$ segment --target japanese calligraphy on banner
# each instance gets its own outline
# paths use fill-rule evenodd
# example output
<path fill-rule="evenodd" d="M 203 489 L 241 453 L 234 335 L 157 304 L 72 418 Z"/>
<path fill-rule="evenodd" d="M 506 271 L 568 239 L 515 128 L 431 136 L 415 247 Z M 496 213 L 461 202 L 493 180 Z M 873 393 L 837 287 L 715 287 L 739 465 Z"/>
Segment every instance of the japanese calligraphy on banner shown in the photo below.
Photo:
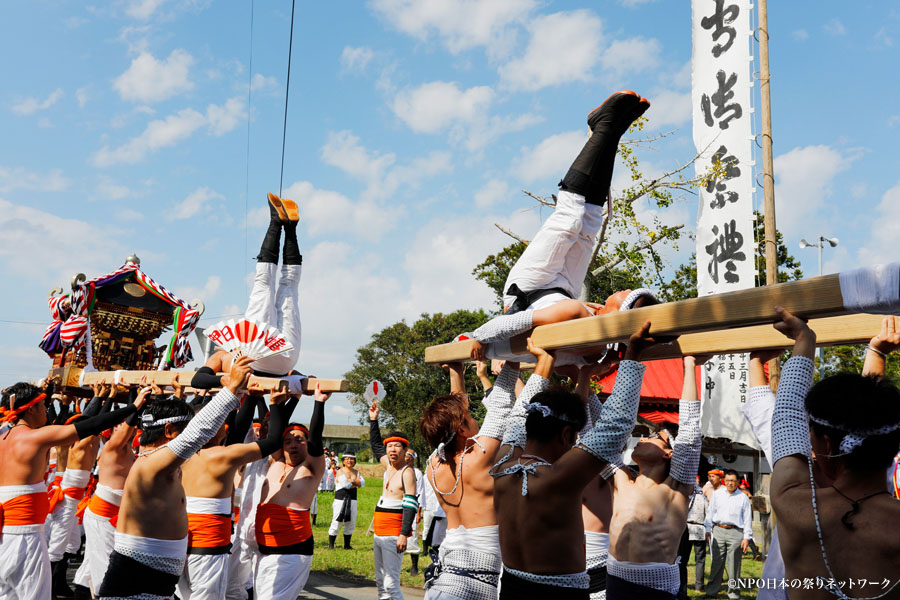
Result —
<path fill-rule="evenodd" d="M 693 136 L 697 151 L 703 154 L 694 165 L 698 174 L 707 172 L 714 163 L 721 164 L 718 175 L 700 190 L 696 240 L 698 292 L 701 296 L 753 287 L 755 283 L 753 212 L 752 110 L 750 101 L 752 88 L 750 43 L 751 39 L 750 4 L 747 0 L 692 0 L 692 90 Z M 705 365 L 702 420 L 704 436 L 723 437 L 757 448 L 755 437 L 739 409 L 748 399 L 747 356 L 742 354 L 716 356 Z"/>

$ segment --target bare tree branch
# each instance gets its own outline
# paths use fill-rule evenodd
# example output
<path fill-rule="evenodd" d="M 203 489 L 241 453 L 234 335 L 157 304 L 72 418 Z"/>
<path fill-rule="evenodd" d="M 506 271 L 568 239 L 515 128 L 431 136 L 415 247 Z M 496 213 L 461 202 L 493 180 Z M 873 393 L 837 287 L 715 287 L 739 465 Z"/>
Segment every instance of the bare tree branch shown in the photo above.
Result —
<path fill-rule="evenodd" d="M 548 200 L 542 197 L 532 193 L 530 191 L 523 189 L 522 192 L 528 196 L 539 202 L 541 204 L 545 206 L 551 207 L 555 207 L 555 203 Z"/>
<path fill-rule="evenodd" d="M 596 276 L 608 270 L 613 268 L 628 258 L 623 256 L 622 256 L 614 260 L 609 261 L 591 272 L 591 274 Z M 634 253 L 650 248 L 655 244 L 660 241 L 667 238 L 665 236 L 661 236 L 652 240 L 648 240 L 633 248 Z M 669 228 L 669 231 L 674 231 L 682 229 L 685 226 L 682 224 Z"/>
<path fill-rule="evenodd" d="M 496 223 L 495 222 L 495 227 L 497 227 L 500 231 L 521 243 L 527 244 L 531 243 L 529 241 L 524 239 L 516 234 Z"/>

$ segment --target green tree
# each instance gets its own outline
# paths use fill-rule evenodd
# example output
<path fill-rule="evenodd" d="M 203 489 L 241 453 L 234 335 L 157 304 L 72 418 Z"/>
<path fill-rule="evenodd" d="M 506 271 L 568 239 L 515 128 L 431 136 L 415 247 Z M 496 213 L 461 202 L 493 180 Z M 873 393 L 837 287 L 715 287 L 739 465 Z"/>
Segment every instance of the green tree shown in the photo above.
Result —
<path fill-rule="evenodd" d="M 350 402 L 361 416 L 361 421 L 367 423 L 368 405 L 362 394 L 371 380 L 379 380 L 384 386 L 386 395 L 381 405 L 381 425 L 384 430 L 397 429 L 408 435 L 412 447 L 421 455 L 428 456 L 430 449 L 419 431 L 419 421 L 422 411 L 432 399 L 449 392 L 448 376 L 440 367 L 426 364 L 423 359 L 425 347 L 451 341 L 460 333 L 474 330 L 488 320 L 488 315 L 483 311 L 460 310 L 449 314 L 424 314 L 411 326 L 402 321 L 387 327 L 372 336 L 371 341 L 358 349 L 353 367 L 344 377 L 350 382 Z M 479 420 L 483 415 L 483 407 L 479 401 L 483 396 L 473 369 L 467 371 L 467 388 L 473 401 L 471 411 Z"/>

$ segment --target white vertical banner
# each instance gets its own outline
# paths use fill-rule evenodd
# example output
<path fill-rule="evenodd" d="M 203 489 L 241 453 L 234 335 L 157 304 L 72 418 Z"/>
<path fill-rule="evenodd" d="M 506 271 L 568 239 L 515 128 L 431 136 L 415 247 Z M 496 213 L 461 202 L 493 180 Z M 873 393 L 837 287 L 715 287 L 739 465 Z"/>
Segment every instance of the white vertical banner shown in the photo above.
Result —
<path fill-rule="evenodd" d="M 707 173 L 713 164 L 719 163 L 719 174 L 700 190 L 699 200 L 696 249 L 698 294 L 702 296 L 755 287 L 755 251 L 753 215 L 754 180 L 753 176 L 751 91 L 753 86 L 752 75 L 750 4 L 748 0 L 692 0 L 692 91 L 693 137 L 696 148 L 702 155 L 695 165 L 697 174 Z M 702 428 L 704 436 L 725 438 L 757 448 L 756 440 L 740 409 L 748 396 L 747 354 L 719 355 L 706 363 L 703 390 Z"/>

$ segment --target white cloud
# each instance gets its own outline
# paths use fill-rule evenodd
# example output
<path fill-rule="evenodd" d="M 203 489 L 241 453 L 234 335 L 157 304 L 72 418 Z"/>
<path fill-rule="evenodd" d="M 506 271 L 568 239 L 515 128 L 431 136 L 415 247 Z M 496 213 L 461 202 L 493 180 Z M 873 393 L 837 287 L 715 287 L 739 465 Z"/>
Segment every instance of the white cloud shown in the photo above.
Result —
<path fill-rule="evenodd" d="M 483 185 L 474 195 L 474 200 L 477 207 L 481 209 L 486 209 L 508 198 L 511 191 L 509 185 L 504 181 L 496 179 L 492 179 Z"/>
<path fill-rule="evenodd" d="M 900 180 L 895 185 L 886 191 L 882 197 L 881 201 L 874 211 L 870 233 L 865 238 L 865 246 L 858 251 L 858 264 L 865 265 L 883 264 L 889 262 L 896 254 L 897 240 L 896 227 L 889 225 L 900 222 Z"/>
<path fill-rule="evenodd" d="M 377 240 L 394 227 L 399 214 L 397 208 L 386 206 L 380 206 L 370 199 L 361 200 L 356 202 L 338 192 L 318 189 L 310 182 L 302 181 L 295 183 L 283 191 L 283 196 L 297 202 L 301 208 L 301 215 L 309 234 L 313 236 L 340 233 L 350 234 L 371 241 Z"/>
<path fill-rule="evenodd" d="M 11 109 L 14 113 L 25 116 L 30 115 L 38 111 L 47 110 L 57 102 L 64 96 L 64 92 L 62 88 L 58 88 L 52 92 L 43 100 L 33 97 L 29 97 L 12 106 Z"/>
<path fill-rule="evenodd" d="M 183 49 L 174 49 L 165 60 L 161 61 L 148 52 L 141 52 L 132 62 L 129 68 L 115 80 L 113 86 L 123 100 L 134 102 L 149 103 L 163 101 L 183 92 L 191 90 L 195 85 L 189 78 L 190 68 L 195 62 L 192 56 Z"/>
<path fill-rule="evenodd" d="M 590 81 L 592 71 L 601 56 L 602 20 L 588 9 L 555 13 L 535 18 L 528 26 L 531 37 L 524 55 L 501 66 L 499 72 L 504 85 L 515 90 L 536 91 L 545 87 L 559 85 L 576 81 Z"/>
<path fill-rule="evenodd" d="M 451 53 L 455 54 L 478 47 L 485 47 L 489 57 L 495 58 L 507 54 L 514 45 L 518 27 L 527 20 L 539 3 L 534 0 L 371 0 L 370 5 L 375 12 L 395 28 L 417 39 L 424 41 L 435 34 Z"/>
<path fill-rule="evenodd" d="M 796 148 L 775 158 L 774 165 L 776 184 L 775 195 L 778 225 L 788 240 L 811 235 L 818 235 L 817 231 L 823 228 L 827 221 L 823 210 L 827 205 L 826 200 L 833 192 L 833 181 L 837 174 L 849 168 L 854 158 L 843 154 L 835 149 L 823 144 Z"/>
<path fill-rule="evenodd" d="M 129 197 L 133 195 L 132 191 L 126 186 L 120 185 L 110 178 L 103 176 L 100 180 L 98 187 L 99 194 L 107 198 L 114 200 L 121 200 Z"/>
<path fill-rule="evenodd" d="M 141 20 L 148 20 L 166 0 L 131 0 L 126 8 L 125 12 L 133 18 Z"/>
<path fill-rule="evenodd" d="M 332 406 L 328 405 L 331 412 L 337 415 L 344 416 L 351 416 L 355 414 L 355 411 L 350 408 L 342 406 Z"/>
<path fill-rule="evenodd" d="M 253 74 L 251 81 L 251 91 L 260 91 L 272 87 L 278 86 L 278 81 L 276 77 L 272 76 L 266 76 L 260 73 Z"/>
<path fill-rule="evenodd" d="M 127 254 L 105 225 L 98 226 L 76 219 L 63 218 L 52 212 L 43 211 L 29 206 L 19 205 L 0 199 L 0 231 L 5 232 L 0 238 L 0 264 L 7 272 L 21 278 L 22 285 L 36 284 L 42 287 L 59 285 L 69 281 L 74 273 L 107 273 L 110 268 L 110 257 L 123 257 Z M 77 243 L 66 244 L 62 253 L 58 244 L 47 243 L 47 240 L 77 240 Z"/>
<path fill-rule="evenodd" d="M 879 42 L 883 47 L 894 47 L 894 40 L 886 27 L 882 27 L 875 33 L 875 40 Z"/>
<path fill-rule="evenodd" d="M 646 3 L 655 2 L 655 0 L 620 0 L 620 3 L 624 6 L 632 8 L 639 6 Z"/>
<path fill-rule="evenodd" d="M 837 36 L 842 36 L 846 34 L 846 28 L 840 20 L 836 18 L 833 18 L 829 21 L 823 27 L 824 31 L 830 35 Z"/>
<path fill-rule="evenodd" d="M 342 69 L 346 71 L 364 71 L 366 67 L 370 62 L 374 56 L 374 52 L 369 47 L 357 47 L 345 46 L 342 52 L 340 60 Z"/>
<path fill-rule="evenodd" d="M 435 133 L 455 122 L 469 122 L 487 111 L 494 98 L 494 91 L 489 86 L 477 86 L 461 91 L 454 82 L 435 81 L 421 85 L 417 88 L 404 90 L 397 94 L 392 105 L 394 113 L 414 131 L 422 133 Z"/>
<path fill-rule="evenodd" d="M 173 210 L 167 215 L 167 220 L 180 220 L 189 219 L 201 214 L 207 213 L 211 210 L 214 201 L 225 199 L 222 195 L 205 186 L 201 186 L 180 202 L 174 206 Z"/>
<path fill-rule="evenodd" d="M 654 38 L 647 39 L 640 37 L 613 41 L 603 53 L 600 62 L 605 71 L 615 80 L 619 80 L 626 76 L 656 68 L 659 63 L 659 58 L 662 48 L 660 42 Z"/>
<path fill-rule="evenodd" d="M 494 90 L 487 86 L 477 86 L 462 90 L 454 82 L 434 81 L 400 91 L 395 97 L 392 106 L 395 115 L 415 132 L 435 134 L 449 129 L 451 142 L 462 141 L 468 150 L 473 151 L 483 148 L 502 134 L 521 130 L 543 120 L 539 116 L 531 114 L 500 116 L 488 114 L 496 96 Z"/>
<path fill-rule="evenodd" d="M 422 180 L 451 170 L 451 158 L 448 152 L 434 151 L 423 157 L 419 157 L 404 165 L 398 165 L 396 155 L 392 153 L 382 153 L 368 149 L 360 144 L 360 139 L 348 130 L 337 132 L 331 132 L 321 151 L 322 160 L 327 164 L 337 167 L 350 175 L 365 182 L 367 186 L 362 198 L 377 200 L 391 196 L 402 186 L 415 188 Z"/>
<path fill-rule="evenodd" d="M 796 40 L 801 41 L 805 41 L 809 38 L 809 34 L 807 30 L 803 29 L 798 29 L 794 31 L 793 30 L 792 35 Z"/>
<path fill-rule="evenodd" d="M 37 126 L 40 128 L 50 128 L 54 127 L 53 123 L 49 118 L 45 117 L 41 117 L 37 122 Z"/>
<path fill-rule="evenodd" d="M 656 91 L 650 98 L 651 105 L 646 114 L 650 122 L 650 127 L 679 126 L 689 122 L 691 118 L 691 92 L 666 91 Z"/>
<path fill-rule="evenodd" d="M 195 299 L 199 299 L 207 305 L 218 294 L 221 289 L 222 285 L 221 277 L 217 275 L 210 275 L 202 287 L 190 286 L 177 287 L 174 294 L 190 303 Z"/>
<path fill-rule="evenodd" d="M 573 160 L 583 146 L 587 138 L 586 131 L 571 131 L 550 136 L 546 138 L 533 147 L 522 149 L 520 156 L 514 163 L 513 172 L 522 182 L 531 183 L 544 178 L 553 176 L 562 178 Z"/>
<path fill-rule="evenodd" d="M 107 167 L 119 164 L 135 164 L 145 159 L 147 155 L 163 148 L 172 146 L 194 134 L 198 130 L 206 126 L 210 135 L 220 136 L 234 129 L 242 119 L 246 118 L 245 107 L 242 99 L 233 98 L 226 101 L 223 106 L 209 105 L 205 115 L 191 108 L 184 109 L 163 119 L 151 121 L 142 133 L 116 148 L 105 146 L 92 156 L 91 162 L 97 167 Z"/>
<path fill-rule="evenodd" d="M 137 54 L 147 52 L 149 47 L 149 43 L 147 36 L 150 30 L 150 25 L 142 25 L 138 26 L 128 26 L 121 29 L 117 38 L 118 41 L 126 45 L 130 54 Z"/>
<path fill-rule="evenodd" d="M 900 115 L 892 115 L 888 120 L 888 126 L 891 127 L 896 126 L 894 125 L 900 124 Z"/>
<path fill-rule="evenodd" d="M 126 208 L 123 208 L 116 211 L 116 217 L 121 220 L 131 222 L 142 221 L 145 219 L 145 215 L 135 210 Z"/>
<path fill-rule="evenodd" d="M 76 98 L 79 108 L 83 108 L 90 99 L 89 91 L 91 86 L 87 85 L 77 89 L 75 94 Z"/>
<path fill-rule="evenodd" d="M 45 191 L 56 192 L 66 190 L 70 184 L 69 179 L 65 177 L 61 169 L 53 169 L 46 173 L 39 173 L 20 167 L 8 167 L 0 166 L 0 193 L 17 190 L 30 191 Z"/>

